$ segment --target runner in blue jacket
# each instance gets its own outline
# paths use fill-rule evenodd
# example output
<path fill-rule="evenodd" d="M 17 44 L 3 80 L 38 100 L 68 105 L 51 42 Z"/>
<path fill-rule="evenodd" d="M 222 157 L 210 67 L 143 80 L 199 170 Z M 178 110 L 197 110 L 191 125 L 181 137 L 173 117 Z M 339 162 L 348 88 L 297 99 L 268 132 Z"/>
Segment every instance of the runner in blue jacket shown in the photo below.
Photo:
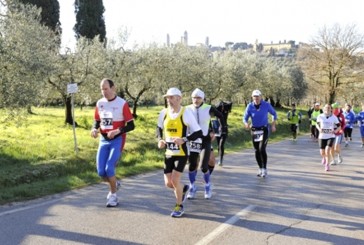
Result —
<path fill-rule="evenodd" d="M 269 134 L 270 128 L 269 130 L 268 114 L 269 112 L 272 116 L 271 131 L 275 133 L 276 129 L 275 125 L 277 118 L 277 114 L 271 104 L 263 100 L 262 99 L 262 93 L 258 90 L 254 90 L 252 94 L 253 101 L 250 103 L 248 105 L 243 116 L 243 121 L 245 128 L 249 128 L 251 131 L 252 140 L 255 151 L 255 155 L 259 168 L 258 177 L 265 177 L 267 174 L 267 157 L 266 148 L 268 141 Z M 249 124 L 249 118 L 251 118 L 251 124 Z"/>

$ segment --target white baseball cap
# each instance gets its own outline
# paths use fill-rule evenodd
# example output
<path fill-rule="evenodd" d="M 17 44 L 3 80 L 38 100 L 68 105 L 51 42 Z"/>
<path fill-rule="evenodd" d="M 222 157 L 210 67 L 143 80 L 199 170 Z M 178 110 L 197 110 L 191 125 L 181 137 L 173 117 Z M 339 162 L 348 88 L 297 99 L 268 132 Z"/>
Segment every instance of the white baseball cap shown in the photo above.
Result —
<path fill-rule="evenodd" d="M 203 99 L 204 99 L 205 95 L 203 91 L 198 88 L 196 88 L 192 93 L 191 97 L 193 98 L 194 97 L 199 97 Z"/>
<path fill-rule="evenodd" d="M 163 97 L 170 96 L 178 96 L 182 97 L 182 95 L 181 91 L 177 88 L 173 87 L 174 88 L 169 88 L 166 94 L 164 95 L 163 96 Z"/>
<path fill-rule="evenodd" d="M 321 103 L 317 102 L 316 101 L 315 106 L 320 106 L 320 104 Z"/>
<path fill-rule="evenodd" d="M 261 92 L 258 90 L 254 90 L 252 93 L 252 97 L 255 96 L 261 96 Z"/>

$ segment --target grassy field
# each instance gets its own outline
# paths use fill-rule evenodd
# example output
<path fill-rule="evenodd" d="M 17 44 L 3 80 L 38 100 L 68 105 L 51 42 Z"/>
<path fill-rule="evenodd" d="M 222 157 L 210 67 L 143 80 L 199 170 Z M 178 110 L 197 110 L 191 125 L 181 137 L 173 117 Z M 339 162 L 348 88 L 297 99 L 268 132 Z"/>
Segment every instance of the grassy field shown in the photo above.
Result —
<path fill-rule="evenodd" d="M 0 137 L 0 204 L 31 199 L 82 187 L 100 182 L 100 178 L 96 175 L 95 158 L 99 140 L 90 137 L 90 129 L 92 124 L 93 108 L 75 108 L 75 118 L 79 126 L 76 128 L 77 154 L 75 150 L 74 136 L 72 127 L 64 124 L 64 108 L 33 108 L 34 114 L 29 116 L 24 125 L 20 127 L 10 126 L 3 128 Z M 140 107 L 138 111 L 138 117 L 135 122 L 137 128 L 128 134 L 125 149 L 117 171 L 117 177 L 121 178 L 157 169 L 163 169 L 163 151 L 157 149 L 155 131 L 158 114 L 162 107 Z M 234 106 L 228 120 L 229 128 L 229 135 L 225 146 L 227 154 L 236 151 L 251 147 L 249 131 L 243 129 L 242 120 L 243 106 Z M 278 110 L 279 119 L 276 133 L 272 134 L 270 141 L 276 141 L 290 137 L 289 125 L 286 119 L 286 110 Z M 307 132 L 308 128 L 307 119 L 303 121 L 301 133 Z"/>

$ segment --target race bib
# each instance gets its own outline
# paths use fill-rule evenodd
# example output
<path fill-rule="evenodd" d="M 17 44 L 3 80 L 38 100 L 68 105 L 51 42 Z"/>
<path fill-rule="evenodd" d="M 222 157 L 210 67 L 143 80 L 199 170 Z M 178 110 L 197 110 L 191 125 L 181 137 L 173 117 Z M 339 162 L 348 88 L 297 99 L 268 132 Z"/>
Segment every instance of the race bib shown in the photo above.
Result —
<path fill-rule="evenodd" d="M 259 130 L 257 131 L 253 131 L 253 136 L 254 142 L 259 142 L 263 140 L 264 131 L 263 130 Z"/>
<path fill-rule="evenodd" d="M 175 143 L 174 143 L 172 138 L 167 138 L 166 141 L 166 146 L 167 150 L 173 154 L 179 154 L 180 152 L 180 147 Z"/>
<path fill-rule="evenodd" d="M 113 117 L 112 112 L 102 112 L 100 116 L 101 117 L 101 121 L 100 126 L 102 130 L 113 129 Z"/>
<path fill-rule="evenodd" d="M 202 149 L 202 139 L 198 138 L 200 139 L 198 139 L 194 141 L 190 141 L 189 148 L 190 146 L 190 151 L 193 152 L 195 152 L 200 153 Z"/>
<path fill-rule="evenodd" d="M 322 129 L 322 133 L 326 134 L 330 134 L 334 131 L 331 129 Z"/>

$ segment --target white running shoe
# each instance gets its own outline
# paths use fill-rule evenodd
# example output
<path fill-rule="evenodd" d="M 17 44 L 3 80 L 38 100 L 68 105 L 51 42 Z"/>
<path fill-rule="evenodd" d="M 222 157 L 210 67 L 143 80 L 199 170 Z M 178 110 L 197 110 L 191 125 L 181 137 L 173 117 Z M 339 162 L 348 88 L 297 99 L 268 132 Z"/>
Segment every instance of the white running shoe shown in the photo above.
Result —
<path fill-rule="evenodd" d="M 262 173 L 263 169 L 261 167 L 258 171 L 258 172 L 257 176 L 260 177 L 262 177 Z"/>
<path fill-rule="evenodd" d="M 194 199 L 196 194 L 197 188 L 195 185 L 190 185 L 190 190 L 188 194 L 187 195 L 187 199 Z"/>
<path fill-rule="evenodd" d="M 339 155 L 338 156 L 338 160 L 337 161 L 339 164 L 343 162 L 343 158 Z"/>
<path fill-rule="evenodd" d="M 111 194 L 106 204 L 107 207 L 116 207 L 118 204 L 118 199 L 115 193 L 113 194 Z"/>
<path fill-rule="evenodd" d="M 261 177 L 265 178 L 267 175 L 267 169 L 263 168 L 262 171 Z"/>
<path fill-rule="evenodd" d="M 205 199 L 210 199 L 212 195 L 211 187 L 210 184 L 206 184 L 205 187 L 205 196 L 204 194 Z"/>
<path fill-rule="evenodd" d="M 121 185 L 121 181 L 119 180 L 117 180 L 116 183 L 116 190 L 118 191 L 120 189 Z M 108 200 L 110 198 L 111 192 L 110 190 L 106 198 Z"/>
<path fill-rule="evenodd" d="M 333 159 L 330 163 L 330 165 L 336 165 L 336 161 L 334 160 Z"/>

